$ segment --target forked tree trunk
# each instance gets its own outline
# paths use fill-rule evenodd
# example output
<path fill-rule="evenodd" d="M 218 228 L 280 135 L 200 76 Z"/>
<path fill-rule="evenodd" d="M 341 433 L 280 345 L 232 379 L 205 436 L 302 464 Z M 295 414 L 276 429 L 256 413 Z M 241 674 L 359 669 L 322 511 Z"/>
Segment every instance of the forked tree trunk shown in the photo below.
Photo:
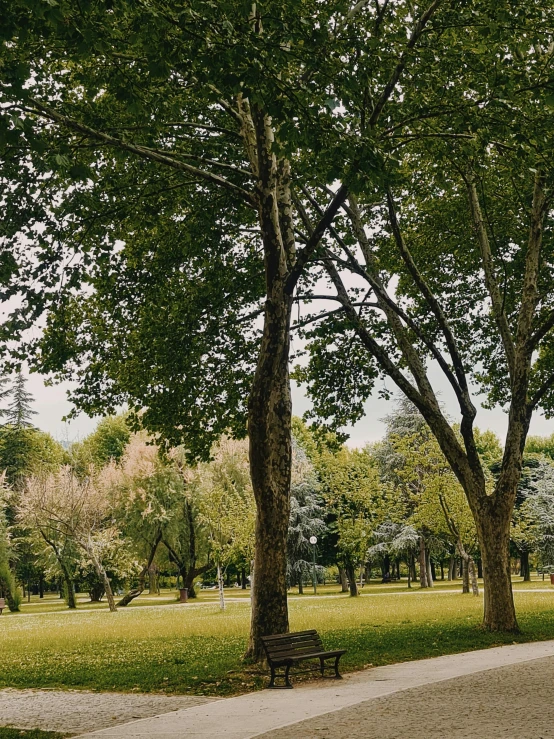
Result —
<path fill-rule="evenodd" d="M 346 572 L 348 579 L 350 596 L 354 597 L 358 596 L 358 589 L 357 587 L 355 570 L 353 565 L 349 563 L 346 566 Z"/>
<path fill-rule="evenodd" d="M 82 545 L 90 558 L 94 568 L 104 587 L 106 596 L 108 603 L 110 612 L 116 612 L 117 609 L 110 581 L 105 569 L 102 564 L 96 553 L 92 542 L 89 541 Z"/>
<path fill-rule="evenodd" d="M 151 546 L 149 554 L 148 560 L 143 569 L 139 575 L 137 587 L 129 591 L 117 604 L 118 607 L 125 607 L 135 598 L 141 595 L 145 587 L 145 580 L 147 572 L 149 573 L 160 542 L 161 542 L 162 536 L 161 532 L 160 532 Z"/>

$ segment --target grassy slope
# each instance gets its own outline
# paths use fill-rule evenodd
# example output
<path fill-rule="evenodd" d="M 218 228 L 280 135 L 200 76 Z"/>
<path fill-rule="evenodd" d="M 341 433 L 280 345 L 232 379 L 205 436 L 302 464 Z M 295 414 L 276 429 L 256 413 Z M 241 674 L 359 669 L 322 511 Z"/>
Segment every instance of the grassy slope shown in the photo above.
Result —
<path fill-rule="evenodd" d="M 241 662 L 249 626 L 249 604 L 246 598 L 230 603 L 223 614 L 212 600 L 216 594 L 202 593 L 206 605 L 136 607 L 110 614 L 104 610 L 31 614 L 31 610 L 48 610 L 48 604 L 30 606 L 23 613 L 2 617 L 0 632 L 0 686 L 21 687 L 64 687 L 132 691 L 161 691 L 169 693 L 215 693 L 224 695 L 262 687 L 266 672 L 246 667 Z M 341 664 L 347 670 L 481 648 L 506 643 L 554 638 L 554 589 L 548 583 L 536 582 L 516 586 L 516 604 L 523 633 L 517 636 L 484 633 L 479 628 L 483 599 L 446 591 L 460 584 L 445 583 L 431 591 L 407 590 L 397 587 L 367 586 L 361 598 L 352 599 L 328 588 L 322 597 L 290 598 L 291 630 L 318 628 L 328 648 L 343 647 L 349 649 Z M 143 599 L 146 604 L 161 601 Z M 543 587 L 549 592 L 536 592 Z"/>

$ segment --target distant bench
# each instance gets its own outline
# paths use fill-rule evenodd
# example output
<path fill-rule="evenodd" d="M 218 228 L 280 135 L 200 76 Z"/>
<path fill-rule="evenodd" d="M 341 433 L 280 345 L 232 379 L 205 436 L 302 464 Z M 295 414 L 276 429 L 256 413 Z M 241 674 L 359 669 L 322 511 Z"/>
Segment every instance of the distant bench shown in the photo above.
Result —
<path fill-rule="evenodd" d="M 312 668 L 299 672 L 310 672 L 317 669 L 323 674 L 326 667 L 325 660 L 334 658 L 335 677 L 341 679 L 338 668 L 340 658 L 347 650 L 326 651 L 316 630 L 308 630 L 306 631 L 262 637 L 262 642 L 271 672 L 271 680 L 268 688 L 292 688 L 289 678 L 289 672 L 291 667 L 298 662 L 306 660 L 319 660 L 319 668 Z M 284 677 L 285 685 L 281 686 L 275 686 L 275 677 Z M 275 675 L 278 667 L 284 667 L 284 675 Z"/>
<path fill-rule="evenodd" d="M 0 598 L 0 613 L 1 615 L 3 610 L 6 606 L 6 603 L 4 598 Z"/>

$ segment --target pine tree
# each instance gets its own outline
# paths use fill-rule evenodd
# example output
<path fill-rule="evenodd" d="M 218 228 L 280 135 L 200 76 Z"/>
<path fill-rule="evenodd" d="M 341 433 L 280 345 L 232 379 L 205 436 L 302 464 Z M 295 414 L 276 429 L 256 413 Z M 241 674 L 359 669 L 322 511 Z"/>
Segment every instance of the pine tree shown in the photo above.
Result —
<path fill-rule="evenodd" d="M 12 389 L 9 385 L 10 380 L 10 376 L 0 376 L 0 403 L 4 403 L 9 396 L 11 395 Z M 0 418 L 4 418 L 8 413 L 8 409 L 4 407 L 0 407 Z"/>
<path fill-rule="evenodd" d="M 37 413 L 32 408 L 34 397 L 26 388 L 27 380 L 22 373 L 18 369 L 12 388 L 8 391 L 4 391 L 4 396 L 11 395 L 12 400 L 7 410 L 3 412 L 7 424 L 19 429 L 27 427 L 32 427 L 31 418 Z M 0 399 L 2 396 L 2 391 L 0 388 Z"/>

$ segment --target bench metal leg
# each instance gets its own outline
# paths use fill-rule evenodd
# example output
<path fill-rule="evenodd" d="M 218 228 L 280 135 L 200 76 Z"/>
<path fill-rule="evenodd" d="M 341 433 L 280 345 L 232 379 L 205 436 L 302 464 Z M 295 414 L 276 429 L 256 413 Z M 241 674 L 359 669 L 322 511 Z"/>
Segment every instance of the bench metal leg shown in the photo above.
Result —
<path fill-rule="evenodd" d="M 276 671 L 275 667 L 271 666 L 271 679 L 268 688 L 275 689 L 292 689 L 293 687 L 289 679 L 289 672 L 292 665 L 285 665 L 285 670 L 284 675 L 276 675 Z M 276 685 L 275 681 L 277 677 L 284 677 L 285 685 Z"/>
<path fill-rule="evenodd" d="M 292 684 L 290 682 L 289 677 L 289 673 L 291 665 L 290 664 L 286 666 L 285 671 L 285 688 L 293 688 Z"/>
<path fill-rule="evenodd" d="M 339 672 L 339 665 L 340 655 L 335 658 L 335 678 L 338 679 L 342 679 L 342 677 Z"/>

